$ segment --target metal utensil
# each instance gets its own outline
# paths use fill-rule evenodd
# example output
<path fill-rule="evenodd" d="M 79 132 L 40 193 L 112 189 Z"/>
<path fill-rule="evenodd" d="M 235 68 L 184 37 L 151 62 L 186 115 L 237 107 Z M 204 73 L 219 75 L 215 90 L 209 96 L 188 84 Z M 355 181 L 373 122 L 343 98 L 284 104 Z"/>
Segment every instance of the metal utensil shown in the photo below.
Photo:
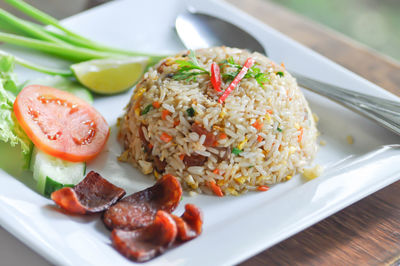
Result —
<path fill-rule="evenodd" d="M 180 14 L 176 19 L 175 25 L 178 35 L 186 47 L 192 49 L 224 45 L 246 49 L 259 52 L 267 55 L 267 53 L 262 45 L 255 38 L 245 31 L 230 23 L 216 17 L 192 11 Z M 400 135 L 400 103 L 369 95 L 353 91 L 312 79 L 296 73 L 289 71 L 297 80 L 299 85 L 314 92 L 327 97 L 336 102 L 376 122 L 390 130 Z"/>

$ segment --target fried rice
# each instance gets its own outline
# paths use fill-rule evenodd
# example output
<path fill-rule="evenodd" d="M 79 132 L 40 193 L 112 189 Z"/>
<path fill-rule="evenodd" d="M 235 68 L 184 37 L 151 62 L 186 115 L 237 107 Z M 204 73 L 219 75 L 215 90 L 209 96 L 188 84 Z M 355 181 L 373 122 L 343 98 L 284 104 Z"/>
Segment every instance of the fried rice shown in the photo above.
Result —
<path fill-rule="evenodd" d="M 157 178 L 166 173 L 176 176 L 180 181 L 183 189 L 200 193 L 213 193 L 219 195 L 237 195 L 252 190 L 265 190 L 269 185 L 288 180 L 311 162 L 317 151 L 316 139 L 318 134 L 314 119 L 307 102 L 296 81 L 285 69 L 283 65 L 278 65 L 263 55 L 235 48 L 221 47 L 195 50 L 195 58 L 202 69 L 209 71 L 213 62 L 219 63 L 222 79 L 221 92 L 217 91 L 211 83 L 209 74 L 199 69 L 193 69 L 185 72 L 185 62 L 194 62 L 188 50 L 162 60 L 145 74 L 134 90 L 133 95 L 120 122 L 119 138 L 123 142 L 124 150 L 119 159 L 130 163 L 141 170 L 144 174 L 153 174 Z M 225 100 L 220 104 L 218 100 L 245 62 L 250 56 L 255 60 L 254 66 L 249 70 L 252 74 L 244 77 Z"/>

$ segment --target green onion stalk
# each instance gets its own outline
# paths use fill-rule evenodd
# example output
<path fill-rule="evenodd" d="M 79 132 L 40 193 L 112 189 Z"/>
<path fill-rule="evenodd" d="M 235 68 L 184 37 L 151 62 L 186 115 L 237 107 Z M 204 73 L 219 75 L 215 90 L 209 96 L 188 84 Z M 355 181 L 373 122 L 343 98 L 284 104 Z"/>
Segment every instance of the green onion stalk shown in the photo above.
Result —
<path fill-rule="evenodd" d="M 62 26 L 58 20 L 28 4 L 21 0 L 5 0 L 5 2 L 20 10 L 26 15 L 45 25 L 50 25 L 58 29 L 59 32 L 52 31 L 42 25 L 21 19 L 0 8 L 0 41 L 3 42 L 52 54 L 74 62 L 80 62 L 94 59 L 139 56 L 144 56 L 149 58 L 149 65 L 153 65 L 166 56 L 141 52 L 124 50 L 106 46 L 88 39 Z M 68 76 L 73 74 L 70 70 L 66 70 L 52 69 L 35 64 L 19 58 L 15 58 L 17 63 L 25 67 L 48 74 Z"/>

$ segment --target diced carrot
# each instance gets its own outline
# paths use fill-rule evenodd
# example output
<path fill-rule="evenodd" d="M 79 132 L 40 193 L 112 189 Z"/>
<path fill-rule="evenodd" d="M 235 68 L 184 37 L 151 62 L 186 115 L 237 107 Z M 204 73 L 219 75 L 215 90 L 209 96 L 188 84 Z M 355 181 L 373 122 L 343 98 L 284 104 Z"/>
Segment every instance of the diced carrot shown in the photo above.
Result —
<path fill-rule="evenodd" d="M 224 195 L 221 189 L 215 182 L 216 181 L 211 181 L 207 182 L 207 184 L 216 196 L 221 197 L 225 196 Z"/>
<path fill-rule="evenodd" d="M 269 190 L 269 187 L 264 185 L 257 187 L 257 190 L 260 191 L 265 191 Z"/>
<path fill-rule="evenodd" d="M 222 139 L 226 139 L 227 137 L 228 136 L 224 133 L 220 133 L 222 134 L 219 134 L 219 138 Z"/>
<path fill-rule="evenodd" d="M 171 141 L 173 137 L 164 132 L 163 132 L 161 136 L 160 135 L 160 139 L 166 143 L 170 142 Z"/>
<path fill-rule="evenodd" d="M 218 141 L 217 140 L 213 142 L 215 143 L 212 144 L 212 147 L 217 147 L 218 145 Z"/>
<path fill-rule="evenodd" d="M 213 170 L 214 175 L 215 174 L 219 174 L 219 169 L 217 168 Z"/>
<path fill-rule="evenodd" d="M 261 130 L 263 126 L 263 123 L 258 119 L 257 118 L 256 122 L 255 122 L 251 125 L 258 130 Z"/>
<path fill-rule="evenodd" d="M 285 65 L 283 61 L 281 64 L 281 66 L 285 68 Z"/>
<path fill-rule="evenodd" d="M 273 114 L 273 110 L 267 110 L 267 113 L 272 114 Z"/>
<path fill-rule="evenodd" d="M 300 133 L 298 136 L 298 142 L 300 143 L 302 140 L 303 135 L 303 131 L 304 131 L 302 127 L 299 129 Z"/>
<path fill-rule="evenodd" d="M 258 136 L 257 139 L 258 142 L 262 142 L 263 138 L 262 136 Z"/>
<path fill-rule="evenodd" d="M 152 149 L 153 148 L 153 144 L 149 143 L 148 146 L 149 149 Z"/>
<path fill-rule="evenodd" d="M 178 126 L 180 124 L 180 120 L 179 119 L 175 119 L 177 120 L 174 120 L 174 127 Z"/>
<path fill-rule="evenodd" d="M 162 113 L 162 115 L 161 116 L 162 120 L 166 120 L 166 117 L 171 113 L 167 110 L 163 110 Z"/>
<path fill-rule="evenodd" d="M 180 154 L 182 155 L 179 155 L 180 160 L 183 161 L 185 155 L 184 154 Z"/>
<path fill-rule="evenodd" d="M 154 102 L 152 103 L 154 104 L 152 104 L 154 108 L 158 109 L 158 107 L 159 109 L 161 105 L 160 102 L 156 101 Z"/>

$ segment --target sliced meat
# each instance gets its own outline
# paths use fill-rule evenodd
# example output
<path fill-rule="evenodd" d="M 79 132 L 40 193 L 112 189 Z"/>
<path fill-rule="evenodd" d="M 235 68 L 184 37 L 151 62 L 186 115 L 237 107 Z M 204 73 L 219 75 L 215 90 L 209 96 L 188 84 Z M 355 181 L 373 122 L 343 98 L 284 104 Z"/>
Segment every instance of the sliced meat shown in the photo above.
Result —
<path fill-rule="evenodd" d="M 193 123 L 191 129 L 192 131 L 197 133 L 199 136 L 204 135 L 206 136 L 205 140 L 203 144 L 205 146 L 214 146 L 215 143 L 217 138 L 213 133 L 214 132 L 210 132 L 203 127 L 199 124 L 197 123 Z"/>
<path fill-rule="evenodd" d="M 192 239 L 196 237 L 201 234 L 202 229 L 203 219 L 201 211 L 195 205 L 191 204 L 185 204 L 185 211 L 181 217 L 173 215 L 173 217 L 176 223 L 178 231 L 178 235 L 177 238 L 181 241 L 187 241 Z"/>
<path fill-rule="evenodd" d="M 107 209 L 125 195 L 125 191 L 122 189 L 112 184 L 95 172 L 91 170 L 82 181 L 73 188 L 65 187 L 52 193 L 51 198 L 54 202 L 62 208 L 71 213 L 81 214 L 101 212 Z"/>
<path fill-rule="evenodd" d="M 167 164 L 166 160 L 162 161 L 160 159 L 158 156 L 154 156 L 154 162 L 153 160 L 154 167 L 157 171 L 159 173 L 164 173 L 165 169 L 165 168 Z"/>
<path fill-rule="evenodd" d="M 141 262 L 149 260 L 162 253 L 174 242 L 177 235 L 177 227 L 171 215 L 164 211 L 159 210 L 156 214 L 153 223 L 145 227 L 132 231 L 128 231 L 117 229 L 112 230 L 111 238 L 113 245 L 121 254 L 130 259 L 136 261 Z"/>
<path fill-rule="evenodd" d="M 194 153 L 190 155 L 185 155 L 183 159 L 183 161 L 186 167 L 195 166 L 203 166 L 207 160 L 208 158 L 205 156 L 195 153 Z"/>
<path fill-rule="evenodd" d="M 179 204 L 182 194 L 182 188 L 177 178 L 169 174 L 165 175 L 153 186 L 144 190 L 137 192 L 123 199 L 106 211 L 103 216 L 103 223 L 110 229 L 119 228 L 117 229 L 132 230 L 146 226 L 152 223 L 156 213 L 159 210 L 163 210 L 167 212 L 172 212 Z"/>

